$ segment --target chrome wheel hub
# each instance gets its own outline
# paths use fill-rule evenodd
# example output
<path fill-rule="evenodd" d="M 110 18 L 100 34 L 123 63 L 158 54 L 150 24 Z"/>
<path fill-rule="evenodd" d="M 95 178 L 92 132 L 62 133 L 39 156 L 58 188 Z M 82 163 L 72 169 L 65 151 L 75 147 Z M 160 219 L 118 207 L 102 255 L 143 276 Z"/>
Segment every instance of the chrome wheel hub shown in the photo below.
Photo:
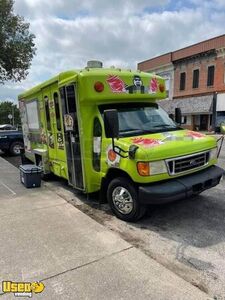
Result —
<path fill-rule="evenodd" d="M 115 207 L 120 213 L 124 214 L 128 214 L 132 211 L 133 207 L 133 199 L 130 193 L 126 188 L 118 186 L 113 190 L 112 197 L 113 202 Z"/>
<path fill-rule="evenodd" d="M 20 154 L 21 146 L 19 145 L 15 145 L 13 149 L 14 153 L 16 154 Z"/>

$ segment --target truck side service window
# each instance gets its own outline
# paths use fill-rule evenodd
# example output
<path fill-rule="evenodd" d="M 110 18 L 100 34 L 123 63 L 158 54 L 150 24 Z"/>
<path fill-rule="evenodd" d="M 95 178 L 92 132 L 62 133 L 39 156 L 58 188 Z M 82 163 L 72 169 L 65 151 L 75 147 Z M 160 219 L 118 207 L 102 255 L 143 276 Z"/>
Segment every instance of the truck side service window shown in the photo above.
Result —
<path fill-rule="evenodd" d="M 29 102 L 27 102 L 26 107 L 27 116 L 28 126 L 29 130 L 39 130 L 40 125 L 39 124 L 38 106 L 38 102 L 37 100 L 33 100 Z"/>
<path fill-rule="evenodd" d="M 58 94 L 56 91 L 53 96 L 54 98 L 54 102 L 55 110 L 56 118 L 57 130 L 60 131 L 61 131 L 61 123 L 60 114 L 59 99 Z"/>
<path fill-rule="evenodd" d="M 100 171 L 100 165 L 101 151 L 102 133 L 102 127 L 100 122 L 98 118 L 97 117 L 94 119 L 93 130 L 93 167 L 96 171 Z"/>
<path fill-rule="evenodd" d="M 44 97 L 45 107 L 46 118 L 47 126 L 47 130 L 50 131 L 51 131 L 50 115 L 49 106 L 49 100 L 47 96 Z"/>

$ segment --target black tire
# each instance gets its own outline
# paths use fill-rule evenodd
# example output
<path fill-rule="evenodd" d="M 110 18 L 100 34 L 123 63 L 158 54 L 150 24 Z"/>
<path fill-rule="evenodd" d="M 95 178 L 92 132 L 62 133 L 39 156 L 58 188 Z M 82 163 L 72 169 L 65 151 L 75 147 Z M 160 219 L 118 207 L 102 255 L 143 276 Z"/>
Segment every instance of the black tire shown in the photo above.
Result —
<path fill-rule="evenodd" d="M 51 174 L 45 174 L 43 171 L 43 162 L 41 157 L 39 160 L 38 159 L 36 165 L 41 168 L 42 168 L 41 178 L 42 180 L 47 181 L 50 179 L 51 179 Z"/>
<path fill-rule="evenodd" d="M 112 180 L 109 185 L 107 191 L 107 199 L 111 208 L 111 209 L 116 216 L 123 221 L 134 222 L 138 221 L 141 217 L 143 217 L 146 211 L 146 206 L 141 205 L 138 199 L 138 195 L 135 187 L 133 183 L 128 179 L 124 177 L 120 177 Z M 118 188 L 125 188 L 125 190 L 129 192 L 129 196 L 131 196 L 133 205 L 131 211 L 127 213 L 123 213 L 119 210 L 118 206 L 114 203 L 113 198 L 113 193 L 120 189 Z"/>
<path fill-rule="evenodd" d="M 20 155 L 20 149 L 24 147 L 23 143 L 20 141 L 16 141 L 14 142 L 10 145 L 10 146 L 9 150 L 11 155 L 16 156 Z"/>

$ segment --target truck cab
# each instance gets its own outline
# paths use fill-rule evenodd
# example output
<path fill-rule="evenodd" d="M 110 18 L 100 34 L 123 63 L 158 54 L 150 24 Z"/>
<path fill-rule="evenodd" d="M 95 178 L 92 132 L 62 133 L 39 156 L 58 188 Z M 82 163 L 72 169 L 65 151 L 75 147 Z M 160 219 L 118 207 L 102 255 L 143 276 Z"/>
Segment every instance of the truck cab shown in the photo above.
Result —
<path fill-rule="evenodd" d="M 19 98 L 26 156 L 36 164 L 43 167 L 43 173 L 53 173 L 58 176 L 66 178 L 71 186 L 86 193 L 99 192 L 102 199 L 107 199 L 114 214 L 119 218 L 126 221 L 136 221 L 143 216 L 148 204 L 160 204 L 185 198 L 201 192 L 218 184 L 224 171 L 216 165 L 217 161 L 217 146 L 215 138 L 196 132 L 182 129 L 179 124 L 173 121 L 157 103 L 157 100 L 166 98 L 164 79 L 158 76 L 138 71 L 124 70 L 112 68 L 106 69 L 102 68 L 100 64 L 94 62 L 84 69 L 64 72 L 24 93 Z"/>

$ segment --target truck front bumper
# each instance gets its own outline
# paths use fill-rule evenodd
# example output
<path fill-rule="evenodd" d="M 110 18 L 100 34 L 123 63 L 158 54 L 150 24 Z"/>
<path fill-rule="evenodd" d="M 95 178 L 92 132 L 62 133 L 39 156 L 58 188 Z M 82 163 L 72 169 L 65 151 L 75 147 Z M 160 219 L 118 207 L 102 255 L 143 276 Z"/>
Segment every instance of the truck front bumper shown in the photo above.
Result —
<path fill-rule="evenodd" d="M 140 203 L 145 204 L 160 204 L 167 203 L 190 197 L 190 196 L 201 193 L 203 191 L 219 184 L 220 180 L 225 172 L 223 169 L 217 166 L 212 166 L 196 173 L 195 173 L 172 179 L 158 183 L 143 185 L 139 186 L 139 199 Z"/>

